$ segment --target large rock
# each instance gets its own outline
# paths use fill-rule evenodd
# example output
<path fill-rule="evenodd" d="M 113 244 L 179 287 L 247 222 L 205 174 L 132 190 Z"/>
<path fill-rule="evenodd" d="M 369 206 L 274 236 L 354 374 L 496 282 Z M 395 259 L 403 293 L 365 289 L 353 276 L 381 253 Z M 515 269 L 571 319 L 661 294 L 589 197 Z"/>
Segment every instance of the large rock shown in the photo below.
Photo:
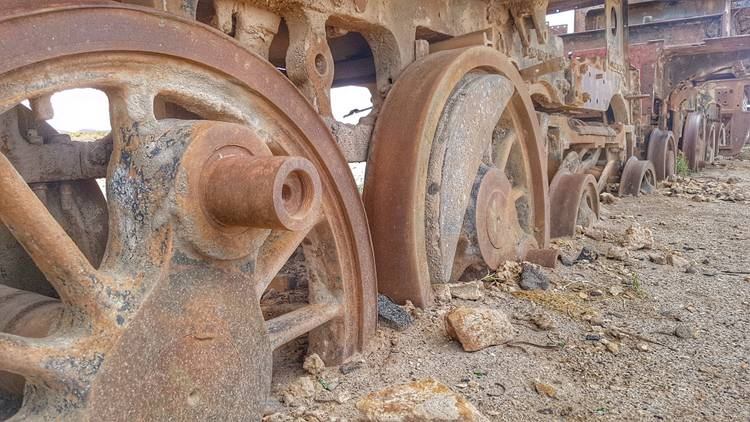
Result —
<path fill-rule="evenodd" d="M 627 228 L 621 244 L 631 250 L 652 249 L 654 245 L 654 240 L 652 230 L 643 227 L 636 223 Z"/>
<path fill-rule="evenodd" d="M 469 402 L 462 396 L 455 393 L 447 386 L 433 379 L 429 378 L 407 384 L 392 386 L 378 392 L 371 393 L 359 400 L 356 406 L 360 412 L 362 420 L 376 422 L 450 422 L 454 421 L 459 422 L 488 421 L 485 417 Z"/>
<path fill-rule="evenodd" d="M 459 307 L 446 314 L 445 320 L 446 331 L 450 337 L 460 342 L 464 350 L 468 352 L 478 351 L 490 346 L 503 344 L 513 339 L 514 333 L 509 319 L 505 314 L 498 310 L 487 308 L 475 308 Z"/>

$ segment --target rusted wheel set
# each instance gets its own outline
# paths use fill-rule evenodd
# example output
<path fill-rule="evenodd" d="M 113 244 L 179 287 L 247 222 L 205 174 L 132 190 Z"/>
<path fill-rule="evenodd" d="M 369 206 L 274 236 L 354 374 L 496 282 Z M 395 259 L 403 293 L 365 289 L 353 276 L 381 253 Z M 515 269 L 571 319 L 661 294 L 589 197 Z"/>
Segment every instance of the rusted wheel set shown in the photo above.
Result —
<path fill-rule="evenodd" d="M 652 130 L 643 159 L 639 159 L 626 113 L 602 120 L 622 93 L 600 99 L 575 116 L 539 70 L 530 77 L 512 56 L 513 46 L 475 44 L 475 36 L 437 41 L 393 80 L 376 79 L 386 85 L 369 145 L 363 201 L 325 117 L 330 106 L 319 92 L 333 81 L 333 55 L 318 43 L 305 44 L 310 74 L 302 77 L 290 63 L 284 74 L 239 33 L 199 22 L 201 4 L 170 2 L 192 10 L 193 17 L 107 1 L 44 3 L 17 1 L 0 13 L 0 38 L 14 43 L 0 43 L 0 353 L 0 392 L 23 400 L 14 417 L 56 420 L 260 419 L 271 382 L 273 352 L 303 336 L 308 349 L 333 366 L 364 350 L 376 327 L 376 296 L 379 291 L 398 301 L 430 306 L 433 284 L 475 279 L 511 260 L 556 261 L 549 238 L 573 235 L 577 226 L 592 226 L 600 214 L 599 195 L 610 182 L 619 182 L 620 195 L 641 195 L 675 172 L 677 146 L 672 132 Z M 52 116 L 51 95 L 74 88 L 95 88 L 107 94 L 112 133 L 94 142 L 74 142 L 45 123 Z M 547 46 L 546 32 L 525 27 L 531 12 L 520 10 L 512 34 L 528 50 L 530 41 Z M 290 59 L 294 60 L 298 37 L 316 39 L 315 31 L 301 35 L 289 14 Z M 368 1 L 353 1 L 349 13 L 368 13 Z M 226 20 L 217 1 L 215 26 Z M 106 179 L 106 200 L 94 181 Z"/>

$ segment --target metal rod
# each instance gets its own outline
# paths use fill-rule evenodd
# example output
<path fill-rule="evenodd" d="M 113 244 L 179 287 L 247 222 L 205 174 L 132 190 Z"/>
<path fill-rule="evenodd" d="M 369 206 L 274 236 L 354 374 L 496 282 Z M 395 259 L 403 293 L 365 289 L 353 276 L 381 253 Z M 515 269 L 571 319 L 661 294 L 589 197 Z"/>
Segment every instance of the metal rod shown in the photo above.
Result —
<path fill-rule="evenodd" d="M 267 331 L 270 337 L 272 348 L 275 349 L 292 340 L 321 326 L 331 320 L 341 315 L 342 307 L 337 304 L 312 304 L 288 313 L 273 319 L 266 322 Z"/>
<path fill-rule="evenodd" d="M 37 266 L 57 291 L 63 301 L 72 304 L 81 304 L 92 301 L 95 295 L 94 286 L 98 274 L 78 247 L 54 218 L 4 155 L 0 152 L 0 219 L 7 227 L 31 257 Z"/>

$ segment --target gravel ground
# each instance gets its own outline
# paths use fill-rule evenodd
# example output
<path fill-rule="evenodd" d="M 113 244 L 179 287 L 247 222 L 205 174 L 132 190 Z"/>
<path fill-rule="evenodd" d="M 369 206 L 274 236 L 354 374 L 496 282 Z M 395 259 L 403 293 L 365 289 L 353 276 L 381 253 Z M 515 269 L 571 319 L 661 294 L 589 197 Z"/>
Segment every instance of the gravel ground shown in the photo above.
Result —
<path fill-rule="evenodd" d="M 660 193 L 639 198 L 626 198 L 604 207 L 602 219 L 596 226 L 605 237 L 601 242 L 583 235 L 556 243 L 568 257 L 587 245 L 602 256 L 595 261 L 547 271 L 554 286 L 547 292 L 531 295 L 518 294 L 512 285 L 489 285 L 484 299 L 476 302 L 458 300 L 418 313 L 415 324 L 402 333 L 381 327 L 361 368 L 344 376 L 337 368 L 327 368 L 320 377 L 321 383 L 343 398 L 352 397 L 343 403 L 311 401 L 307 406 L 284 409 L 271 420 L 357 420 L 355 404 L 360 396 L 393 385 L 433 376 L 467 398 L 491 420 L 750 420 L 750 280 L 747 273 L 750 269 L 750 202 L 698 202 L 689 195 L 669 196 L 669 189 L 660 189 Z M 558 349 L 498 346 L 468 354 L 444 334 L 443 315 L 454 305 L 494 307 L 511 316 L 518 340 L 541 345 L 559 345 Z M 731 189 L 750 193 L 750 161 L 726 161 L 699 174 L 693 183 L 723 184 L 730 177 L 735 177 Z M 625 263 L 603 257 L 634 222 L 652 230 L 656 244 L 649 250 L 633 251 Z M 301 367 L 303 344 L 297 343 L 286 350 L 295 358 L 277 362 L 274 387 L 277 398 L 292 380 L 305 374 Z M 679 254 L 691 263 L 689 270 L 650 262 L 649 255 L 661 256 Z M 541 330 L 527 320 L 540 315 L 553 323 L 552 330 Z M 535 382 L 550 386 L 553 397 L 536 392 Z"/>

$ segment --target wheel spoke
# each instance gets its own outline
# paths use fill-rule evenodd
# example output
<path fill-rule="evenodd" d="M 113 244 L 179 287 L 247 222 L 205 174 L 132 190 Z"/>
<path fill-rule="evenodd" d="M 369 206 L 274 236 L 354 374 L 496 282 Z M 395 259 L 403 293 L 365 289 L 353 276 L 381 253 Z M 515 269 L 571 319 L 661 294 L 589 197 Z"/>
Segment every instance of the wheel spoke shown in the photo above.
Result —
<path fill-rule="evenodd" d="M 99 275 L 77 246 L 24 181 L 4 155 L 0 153 L 0 199 L 0 219 L 6 225 L 56 290 L 64 302 L 75 305 L 90 304 L 95 298 Z"/>
<path fill-rule="evenodd" d="M 494 136 L 497 138 L 494 140 L 495 148 L 494 166 L 503 170 L 506 168 L 516 137 L 515 129 L 511 128 L 504 133 L 502 137 L 498 137 L 499 133 L 496 129 Z"/>
<path fill-rule="evenodd" d="M 255 273 L 254 277 L 257 297 L 260 298 L 274 278 L 294 253 L 305 238 L 310 232 L 322 219 L 319 216 L 309 228 L 298 231 L 290 231 L 274 230 L 264 244 L 256 260 Z"/>
<path fill-rule="evenodd" d="M 272 348 L 275 349 L 284 344 L 298 337 L 319 327 L 342 314 L 342 307 L 337 304 L 311 304 L 273 319 L 266 322 L 266 326 L 271 342 Z"/>
<path fill-rule="evenodd" d="M 49 339 L 35 339 L 4 333 L 0 333 L 0 370 L 2 370 L 26 377 L 35 377 L 50 380 L 55 378 L 55 373 L 45 365 L 47 358 L 56 350 Z"/>

